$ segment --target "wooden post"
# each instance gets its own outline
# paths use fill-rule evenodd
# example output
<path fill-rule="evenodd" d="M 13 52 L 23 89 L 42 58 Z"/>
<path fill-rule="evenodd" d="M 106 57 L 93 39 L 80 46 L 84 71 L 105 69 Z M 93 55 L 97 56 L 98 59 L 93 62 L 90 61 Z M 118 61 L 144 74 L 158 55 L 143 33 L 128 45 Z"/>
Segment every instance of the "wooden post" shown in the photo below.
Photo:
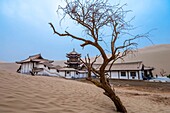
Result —
<path fill-rule="evenodd" d="M 120 79 L 120 75 L 118 70 L 118 79 Z"/>
<path fill-rule="evenodd" d="M 138 71 L 138 80 L 140 80 L 139 69 Z"/>
<path fill-rule="evenodd" d="M 129 71 L 127 71 L 127 74 L 129 80 Z"/>

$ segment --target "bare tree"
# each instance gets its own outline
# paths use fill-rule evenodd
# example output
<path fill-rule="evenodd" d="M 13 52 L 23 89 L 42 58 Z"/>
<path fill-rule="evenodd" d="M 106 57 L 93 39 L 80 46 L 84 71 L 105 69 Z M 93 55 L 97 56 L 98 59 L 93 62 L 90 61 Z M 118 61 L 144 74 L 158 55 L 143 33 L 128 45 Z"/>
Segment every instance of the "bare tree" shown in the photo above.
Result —
<path fill-rule="evenodd" d="M 84 37 L 78 36 L 66 30 L 64 33 L 59 33 L 55 28 L 52 23 L 49 23 L 53 30 L 54 34 L 65 37 L 70 37 L 74 39 L 79 40 L 83 42 L 80 46 L 84 48 L 85 46 L 90 45 L 96 48 L 97 48 L 100 53 L 100 55 L 96 56 L 94 60 L 92 62 L 88 54 L 84 61 L 83 59 L 82 61 L 85 65 L 87 68 L 88 72 L 88 76 L 87 80 L 91 81 L 93 83 L 97 86 L 101 88 L 105 91 L 104 94 L 110 98 L 114 103 L 116 107 L 118 112 L 121 112 L 126 113 L 127 111 L 125 107 L 123 105 L 119 97 L 116 95 L 114 90 L 109 83 L 109 81 L 107 77 L 106 66 L 110 65 L 110 66 L 109 70 L 117 59 L 121 59 L 125 56 L 135 48 L 137 44 L 134 40 L 138 38 L 145 37 L 149 34 L 135 35 L 131 35 L 128 31 L 133 29 L 133 25 L 130 25 L 131 20 L 129 21 L 125 21 L 126 14 L 130 11 L 126 11 L 122 8 L 127 4 L 125 4 L 121 6 L 119 4 L 115 5 L 110 5 L 108 1 L 109 0 L 72 0 L 74 1 L 65 0 L 67 6 L 63 7 L 59 6 L 58 10 L 56 11 L 60 12 L 61 11 L 63 15 L 62 22 L 63 18 L 64 18 L 68 17 L 79 25 L 83 27 L 84 32 L 86 33 L 86 37 Z M 96 68 L 92 65 L 95 63 L 99 56 L 104 60 L 100 66 L 101 67 Z M 105 42 L 105 40 L 109 40 L 109 44 L 107 43 L 108 48 L 106 49 L 102 46 L 101 42 Z M 116 45 L 116 43 L 118 39 L 124 40 L 123 41 L 122 45 Z M 98 80 L 94 79 L 91 77 L 91 73 L 93 73 L 100 79 Z M 110 35 L 105 36 L 104 30 L 108 29 L 110 30 L 109 31 Z M 109 50 L 111 54 L 111 56 L 107 56 Z M 122 38 L 125 37 L 126 35 L 126 38 Z"/>
<path fill-rule="evenodd" d="M 162 68 L 160 72 L 161 76 L 165 76 L 166 72 L 164 69 L 163 70 Z"/>

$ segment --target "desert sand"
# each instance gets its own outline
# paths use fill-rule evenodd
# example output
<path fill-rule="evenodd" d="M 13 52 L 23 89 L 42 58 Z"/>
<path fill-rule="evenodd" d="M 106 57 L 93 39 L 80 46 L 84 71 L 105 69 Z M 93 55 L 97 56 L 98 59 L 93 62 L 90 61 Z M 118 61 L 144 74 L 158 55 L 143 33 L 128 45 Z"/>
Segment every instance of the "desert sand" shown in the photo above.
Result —
<path fill-rule="evenodd" d="M 135 51 L 134 55 L 128 55 L 125 59 L 125 61 L 135 61 L 140 60 L 138 61 L 143 61 L 143 62 L 146 66 L 150 66 L 155 68 L 153 72 L 154 75 L 160 75 L 160 73 L 162 69 L 167 73 L 164 74 L 169 75 L 170 73 L 170 68 L 169 70 L 170 64 L 170 44 L 165 44 L 163 45 L 158 45 L 150 46 L 140 49 L 136 52 Z"/>
<path fill-rule="evenodd" d="M 33 76 L 21 74 L 14 72 L 18 65 L 10 63 L 0 64 L 0 113 L 116 113 L 116 110 L 111 100 L 104 95 L 103 94 L 103 90 L 93 85 L 94 84 L 85 83 L 73 80 L 68 80 L 56 77 L 38 76 Z M 144 91 L 133 88 L 131 89 L 128 87 L 116 87 L 116 92 L 120 97 L 123 103 L 127 109 L 129 113 L 170 113 L 170 92 L 168 91 L 160 92 L 162 91 L 156 91 L 146 90 Z"/>
<path fill-rule="evenodd" d="M 120 60 L 116 61 L 116 63 L 125 62 L 144 61 L 143 62 L 143 64 L 146 66 L 154 67 L 155 69 L 153 71 L 153 75 L 160 75 L 160 73 L 162 70 L 162 69 L 166 72 L 165 75 L 169 75 L 170 73 L 170 59 L 169 61 L 170 57 L 170 44 L 163 44 L 161 45 L 154 45 L 146 47 L 140 49 L 140 48 L 133 52 L 133 54 L 128 54 L 125 58 L 124 56 L 124 60 Z M 102 60 L 100 56 L 97 60 L 97 63 L 101 63 L 102 61 Z M 91 59 L 93 62 L 94 58 L 94 57 L 92 57 Z M 110 56 L 109 53 L 108 56 Z"/>

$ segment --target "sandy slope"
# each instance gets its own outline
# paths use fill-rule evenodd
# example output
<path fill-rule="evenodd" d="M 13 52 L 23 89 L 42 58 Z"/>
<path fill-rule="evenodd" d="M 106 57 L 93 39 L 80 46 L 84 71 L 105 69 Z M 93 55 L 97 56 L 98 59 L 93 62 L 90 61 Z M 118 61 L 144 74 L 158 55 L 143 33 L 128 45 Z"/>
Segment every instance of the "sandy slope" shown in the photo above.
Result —
<path fill-rule="evenodd" d="M 167 75 L 169 75 L 170 73 L 170 59 L 169 61 L 170 57 L 170 44 L 165 44 L 161 45 L 156 45 L 147 47 L 140 49 L 139 49 L 135 52 L 134 53 L 129 55 L 124 58 L 124 61 L 119 60 L 116 62 L 124 62 L 143 61 L 143 63 L 147 66 L 153 67 L 156 69 L 153 72 L 154 75 L 160 75 L 160 72 L 163 68 Z M 97 63 L 101 63 L 102 61 L 102 60 L 100 57 L 97 61 Z M 94 59 L 92 56 L 92 60 Z"/>
<path fill-rule="evenodd" d="M 57 60 L 59 61 L 55 61 L 54 60 L 53 65 L 58 65 L 62 67 L 66 66 L 67 65 L 63 62 L 67 62 L 64 60 Z"/>
<path fill-rule="evenodd" d="M 4 70 L 12 72 L 16 72 L 20 65 L 19 65 L 15 63 L 0 63 L 0 70 Z"/>
<path fill-rule="evenodd" d="M 135 61 L 139 60 L 143 61 L 144 64 L 150 66 L 154 67 L 156 69 L 152 72 L 154 72 L 154 75 L 160 75 L 160 72 L 163 68 L 167 75 L 169 75 L 170 73 L 170 59 L 169 61 L 170 57 L 170 44 L 165 45 L 165 44 L 163 45 L 158 45 L 142 48 L 144 49 L 139 49 L 136 53 L 135 51 L 135 55 L 130 55 L 125 58 L 125 61 L 132 61 L 137 60 Z"/>
<path fill-rule="evenodd" d="M 55 77 L 36 76 L 24 75 L 16 73 L 13 69 L 15 68 L 15 64 L 1 64 L 0 67 L 0 113 L 115 113 L 115 108 L 112 102 L 107 97 L 102 94 L 103 91 L 91 84 L 84 83 L 71 80 L 67 80 Z M 170 113 L 170 93 L 166 92 L 162 93 L 158 92 L 154 93 L 155 92 L 145 92 L 134 90 L 130 90 L 122 88 L 117 88 L 116 91 L 119 96 L 120 96 L 122 101 L 126 107 L 129 113 Z"/>

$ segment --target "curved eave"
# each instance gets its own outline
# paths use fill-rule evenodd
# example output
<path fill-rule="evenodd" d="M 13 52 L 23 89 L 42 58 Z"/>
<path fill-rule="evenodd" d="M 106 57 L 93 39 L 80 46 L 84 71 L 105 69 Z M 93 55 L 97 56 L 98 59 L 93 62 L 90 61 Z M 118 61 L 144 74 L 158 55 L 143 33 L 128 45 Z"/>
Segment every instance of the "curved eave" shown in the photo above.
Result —
<path fill-rule="evenodd" d="M 16 61 L 17 64 L 22 64 L 22 62 L 20 62 Z"/>
<path fill-rule="evenodd" d="M 144 68 L 144 70 L 154 70 L 156 68 Z"/>
<path fill-rule="evenodd" d="M 76 63 L 78 62 L 63 62 L 66 64 L 83 64 L 80 62 Z"/>
<path fill-rule="evenodd" d="M 22 61 L 18 62 L 15 63 L 20 64 L 32 62 L 33 61 Z"/>
<path fill-rule="evenodd" d="M 82 56 L 65 56 L 68 58 L 80 58 Z"/>
<path fill-rule="evenodd" d="M 108 71 L 142 71 L 139 69 L 111 69 L 109 70 L 105 70 Z"/>

